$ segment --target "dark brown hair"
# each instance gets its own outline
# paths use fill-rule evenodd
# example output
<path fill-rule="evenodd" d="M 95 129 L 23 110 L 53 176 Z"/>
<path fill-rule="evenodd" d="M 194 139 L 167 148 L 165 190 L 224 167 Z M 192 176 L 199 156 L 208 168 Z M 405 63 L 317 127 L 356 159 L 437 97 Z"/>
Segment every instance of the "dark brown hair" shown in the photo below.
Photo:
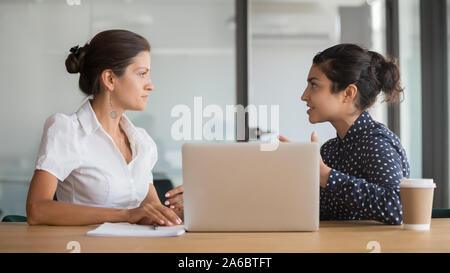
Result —
<path fill-rule="evenodd" d="M 399 95 L 404 91 L 400 84 L 400 74 L 398 66 L 395 62 L 384 57 L 379 53 L 365 49 L 355 44 L 339 44 L 318 53 L 313 60 L 313 64 L 318 65 L 332 83 L 332 93 L 337 93 L 343 90 L 350 84 L 355 84 L 358 89 L 357 97 L 355 105 L 359 110 L 364 110 L 371 107 L 382 90 L 385 96 L 385 101 L 392 103 L 399 101 Z"/>
<path fill-rule="evenodd" d="M 72 48 L 65 62 L 66 68 L 69 73 L 80 73 L 79 83 L 79 87 L 84 94 L 96 96 L 100 91 L 101 73 L 106 69 L 110 69 L 119 77 L 123 74 L 126 68 L 132 61 L 132 59 L 142 51 L 150 51 L 150 45 L 146 39 L 139 35 L 130 31 L 124 30 L 108 30 L 99 33 L 88 43 L 81 47 L 76 46 Z"/>

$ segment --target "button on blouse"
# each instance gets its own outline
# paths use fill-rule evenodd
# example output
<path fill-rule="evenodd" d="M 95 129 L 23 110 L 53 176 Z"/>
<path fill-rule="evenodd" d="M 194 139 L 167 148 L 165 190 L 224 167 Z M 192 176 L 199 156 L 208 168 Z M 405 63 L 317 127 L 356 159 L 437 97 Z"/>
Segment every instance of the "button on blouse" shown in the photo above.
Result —
<path fill-rule="evenodd" d="M 119 123 L 129 140 L 132 153 L 132 161 L 128 164 L 110 136 L 103 128 L 99 122 L 91 106 L 90 100 L 86 100 L 75 113 L 68 115 L 58 113 L 50 116 L 45 123 L 40 147 L 36 160 L 35 169 L 44 170 L 54 175 L 59 180 L 56 192 L 59 201 L 91 206 L 128 209 L 138 207 L 148 193 L 149 183 L 153 183 L 152 169 L 157 161 L 157 148 L 153 140 L 144 129 L 134 126 L 124 113 L 121 117 Z"/>
<path fill-rule="evenodd" d="M 401 145 L 398 137 L 382 124 L 373 120 L 368 112 L 364 111 L 356 120 L 342 140 L 338 137 L 328 140 L 321 148 L 321 155 L 324 163 L 332 169 L 327 181 L 326 187 L 320 189 L 320 220 L 374 220 L 389 224 L 402 225 L 402 209 L 399 191 L 399 183 L 403 177 L 409 178 L 410 170 L 405 151 Z"/>

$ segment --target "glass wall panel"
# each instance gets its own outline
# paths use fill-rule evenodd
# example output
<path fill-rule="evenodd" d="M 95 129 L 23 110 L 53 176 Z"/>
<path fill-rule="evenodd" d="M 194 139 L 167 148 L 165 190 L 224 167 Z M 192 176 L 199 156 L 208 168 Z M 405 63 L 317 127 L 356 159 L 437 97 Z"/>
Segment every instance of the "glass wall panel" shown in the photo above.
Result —
<path fill-rule="evenodd" d="M 420 0 L 399 0 L 399 18 L 400 38 L 399 42 L 400 48 L 400 66 L 402 81 L 404 88 L 404 101 L 400 104 L 401 116 L 401 142 L 406 151 L 410 166 L 411 171 L 410 175 L 413 179 L 422 177 L 422 107 L 421 98 L 422 98 L 421 67 L 420 24 L 420 12 L 419 8 L 420 4 Z"/>
<path fill-rule="evenodd" d="M 100 31 L 116 28 L 131 30 L 147 38 L 151 44 L 152 68 L 151 75 L 155 88 L 150 94 L 146 110 L 141 112 L 126 112 L 136 126 L 145 128 L 157 143 L 159 159 L 154 169 L 155 177 L 168 176 L 176 186 L 181 184 L 181 146 L 184 141 L 174 139 L 171 134 L 171 127 L 178 118 L 171 115 L 171 110 L 178 105 L 187 105 L 193 112 L 194 96 L 202 99 L 203 108 L 215 103 L 225 110 L 225 105 L 236 105 L 235 68 L 235 46 L 234 1 L 228 0 L 86 0 L 6 0 L 0 2 L 0 32 L 2 39 L 0 46 L 0 58 L 2 62 L 0 69 L 0 97 L 0 121 L 1 127 L 0 162 L 0 207 L 4 214 L 25 214 L 26 189 L 33 173 L 34 163 L 42 135 L 42 130 L 47 117 L 56 112 L 72 114 L 85 99 L 78 89 L 78 75 L 66 73 L 64 62 L 71 47 L 78 44 L 82 45 Z M 7 196 L 17 196 L 15 203 Z M 203 118 L 205 124 L 210 118 Z"/>
<path fill-rule="evenodd" d="M 385 20 L 385 1 L 380 0 L 370 1 L 274 1 L 252 0 L 251 6 L 251 85 L 249 95 L 249 103 L 256 105 L 279 105 L 279 133 L 293 141 L 310 141 L 311 131 L 316 130 L 320 143 L 336 136 L 336 130 L 328 123 L 310 125 L 306 112 L 308 106 L 299 99 L 307 84 L 306 79 L 315 54 L 335 44 L 348 42 L 357 44 L 384 54 L 386 41 Z M 386 123 L 386 104 L 379 101 L 369 110 L 376 120 Z M 252 126 L 259 127 L 264 131 L 271 128 L 264 128 L 254 117 Z"/>

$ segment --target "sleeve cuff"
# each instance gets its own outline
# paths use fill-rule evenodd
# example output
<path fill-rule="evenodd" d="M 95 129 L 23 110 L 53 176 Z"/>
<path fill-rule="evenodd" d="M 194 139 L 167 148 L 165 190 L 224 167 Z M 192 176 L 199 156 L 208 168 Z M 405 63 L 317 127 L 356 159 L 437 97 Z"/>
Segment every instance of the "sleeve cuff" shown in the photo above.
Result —
<path fill-rule="evenodd" d="M 340 188 L 344 182 L 345 181 L 347 181 L 348 177 L 347 175 L 341 172 L 334 169 L 331 169 L 331 171 L 328 178 L 326 186 L 326 189 L 328 189 L 332 191 Z"/>
<path fill-rule="evenodd" d="M 73 169 L 78 165 L 77 161 L 72 161 L 64 163 L 60 162 L 58 162 L 52 157 L 47 155 L 43 155 L 38 158 L 35 165 L 35 170 L 43 170 L 48 172 L 54 176 L 60 181 L 63 182 L 69 176 Z"/>

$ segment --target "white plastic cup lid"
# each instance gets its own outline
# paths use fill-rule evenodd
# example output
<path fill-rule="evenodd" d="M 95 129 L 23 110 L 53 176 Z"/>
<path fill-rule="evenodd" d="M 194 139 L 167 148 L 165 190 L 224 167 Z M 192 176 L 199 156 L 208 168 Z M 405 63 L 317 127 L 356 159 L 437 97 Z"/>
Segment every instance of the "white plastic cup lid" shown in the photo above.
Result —
<path fill-rule="evenodd" d="M 412 179 L 404 178 L 401 180 L 400 187 L 405 188 L 436 188 L 436 184 L 433 181 L 433 179 Z"/>

